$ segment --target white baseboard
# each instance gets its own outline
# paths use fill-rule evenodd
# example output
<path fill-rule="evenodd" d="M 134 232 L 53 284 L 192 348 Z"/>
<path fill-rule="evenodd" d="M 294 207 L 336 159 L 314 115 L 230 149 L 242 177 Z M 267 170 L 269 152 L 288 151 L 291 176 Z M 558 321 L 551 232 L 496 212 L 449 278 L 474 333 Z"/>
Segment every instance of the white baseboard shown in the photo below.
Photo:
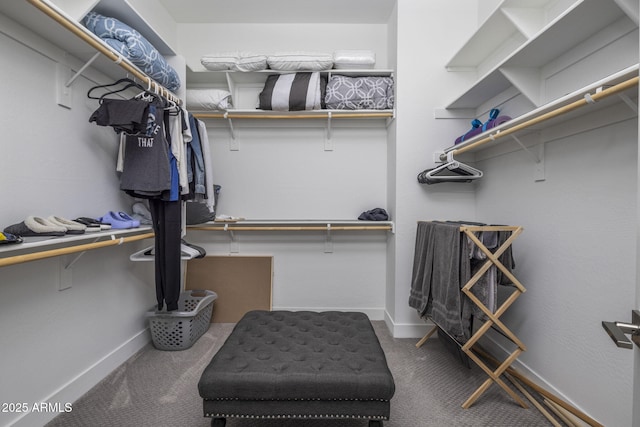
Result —
<path fill-rule="evenodd" d="M 384 314 L 385 315 L 384 319 L 394 338 L 416 338 L 417 341 L 422 338 L 434 325 L 432 322 L 422 322 L 418 324 L 405 324 L 395 323 L 386 310 Z"/>
<path fill-rule="evenodd" d="M 147 328 L 137 334 L 92 365 L 45 398 L 43 402 L 49 404 L 48 409 L 40 412 L 29 411 L 23 414 L 18 418 L 10 422 L 9 426 L 24 427 L 44 425 L 65 410 L 73 410 L 71 403 L 75 401 L 97 384 L 114 370 L 131 357 L 151 341 L 150 333 Z"/>

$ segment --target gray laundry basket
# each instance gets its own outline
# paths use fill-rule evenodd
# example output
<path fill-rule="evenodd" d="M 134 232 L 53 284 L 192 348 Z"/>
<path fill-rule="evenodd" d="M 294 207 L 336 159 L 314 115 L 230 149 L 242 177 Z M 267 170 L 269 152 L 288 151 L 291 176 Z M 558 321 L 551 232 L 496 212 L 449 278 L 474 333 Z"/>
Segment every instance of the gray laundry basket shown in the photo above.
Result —
<path fill-rule="evenodd" d="M 163 311 L 151 311 L 147 312 L 153 345 L 160 350 L 183 350 L 191 347 L 209 328 L 214 302 L 217 298 L 217 293 L 207 290 L 189 290 L 181 293 L 178 303 L 178 310 L 169 312 Z"/>

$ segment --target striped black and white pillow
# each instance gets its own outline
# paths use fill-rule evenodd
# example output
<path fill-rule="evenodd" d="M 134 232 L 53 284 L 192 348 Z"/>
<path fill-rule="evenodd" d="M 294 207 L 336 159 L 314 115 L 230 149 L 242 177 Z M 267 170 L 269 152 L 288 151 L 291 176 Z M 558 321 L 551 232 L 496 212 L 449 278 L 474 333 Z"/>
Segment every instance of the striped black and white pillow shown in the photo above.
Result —
<path fill-rule="evenodd" d="M 297 111 L 321 109 L 322 107 L 324 95 L 324 85 L 319 72 L 299 72 L 301 73 L 281 74 L 276 74 L 268 76 L 263 90 L 259 95 L 259 108 L 265 110 L 290 111 Z"/>

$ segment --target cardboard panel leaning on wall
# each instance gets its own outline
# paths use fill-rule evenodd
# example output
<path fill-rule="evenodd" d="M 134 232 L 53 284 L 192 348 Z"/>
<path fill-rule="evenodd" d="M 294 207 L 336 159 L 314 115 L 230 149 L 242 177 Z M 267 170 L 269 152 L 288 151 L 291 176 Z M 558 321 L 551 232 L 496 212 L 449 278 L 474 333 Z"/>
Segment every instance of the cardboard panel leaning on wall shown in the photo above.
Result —
<path fill-rule="evenodd" d="M 208 256 L 203 258 L 190 260 L 187 264 L 187 271 L 185 288 L 193 290 L 210 290 L 216 292 L 218 297 L 214 304 L 211 323 L 236 323 L 247 312 L 251 310 L 271 310 L 271 303 L 273 268 L 273 257 L 267 256 Z"/>

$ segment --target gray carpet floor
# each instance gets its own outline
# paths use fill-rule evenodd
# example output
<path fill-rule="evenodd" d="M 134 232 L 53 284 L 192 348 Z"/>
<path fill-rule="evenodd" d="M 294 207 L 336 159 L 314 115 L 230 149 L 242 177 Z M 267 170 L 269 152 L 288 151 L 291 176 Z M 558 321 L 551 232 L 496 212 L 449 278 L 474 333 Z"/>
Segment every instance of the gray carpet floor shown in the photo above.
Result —
<path fill-rule="evenodd" d="M 149 344 L 74 403 L 72 412 L 60 414 L 45 427 L 175 427 L 208 427 L 211 420 L 203 417 L 202 402 L 197 389 L 197 383 L 203 370 L 231 331 L 234 324 L 212 324 L 208 331 L 189 349 L 181 351 L 159 351 Z M 469 369 L 434 336 L 420 348 L 415 347 L 416 339 L 397 339 L 392 337 L 383 321 L 374 321 L 374 327 L 385 353 L 396 384 L 396 393 L 391 402 L 391 419 L 383 423 L 385 427 L 476 426 L 549 426 L 549 421 L 534 407 L 525 410 L 516 403 L 495 383 L 467 410 L 460 406 L 487 378 L 486 374 L 475 365 Z M 229 419 L 226 427 L 366 427 L 368 422 L 359 420 L 305 420 L 275 421 Z"/>

